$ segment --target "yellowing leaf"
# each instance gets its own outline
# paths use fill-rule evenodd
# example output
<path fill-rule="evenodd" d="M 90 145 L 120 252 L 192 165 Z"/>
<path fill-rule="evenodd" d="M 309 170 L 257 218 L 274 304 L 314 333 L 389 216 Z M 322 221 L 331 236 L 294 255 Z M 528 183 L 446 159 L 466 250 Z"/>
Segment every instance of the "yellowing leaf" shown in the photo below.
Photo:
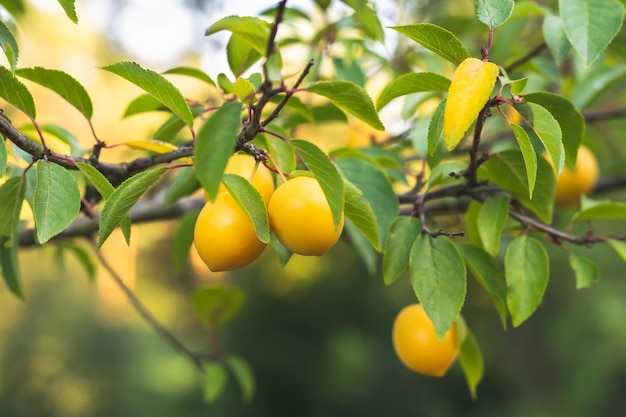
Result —
<path fill-rule="evenodd" d="M 495 64 L 474 58 L 467 58 L 457 67 L 450 86 L 444 114 L 443 129 L 444 142 L 448 150 L 452 150 L 463 138 L 468 129 L 476 119 L 479 113 L 487 101 L 495 83 L 499 70 Z"/>
<path fill-rule="evenodd" d="M 122 144 L 132 149 L 140 150 L 144 150 L 157 153 L 162 154 L 174 151 L 178 149 L 178 147 L 170 143 L 154 140 L 138 140 L 134 141 L 127 141 Z M 192 158 L 183 158 L 181 159 L 187 163 L 192 163 Z"/>

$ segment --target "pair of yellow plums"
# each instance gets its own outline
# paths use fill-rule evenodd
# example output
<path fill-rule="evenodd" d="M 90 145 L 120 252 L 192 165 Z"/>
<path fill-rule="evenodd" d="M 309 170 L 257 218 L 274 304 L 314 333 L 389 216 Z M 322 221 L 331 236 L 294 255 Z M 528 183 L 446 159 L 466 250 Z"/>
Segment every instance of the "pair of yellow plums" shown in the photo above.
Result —
<path fill-rule="evenodd" d="M 293 253 L 304 255 L 322 255 L 338 241 L 343 228 L 343 215 L 340 222 L 339 227 L 335 228 L 330 207 L 318 182 L 315 178 L 304 176 L 296 177 L 285 182 L 274 190 L 273 174 L 260 164 L 254 173 L 256 163 L 253 157 L 247 154 L 237 153 L 230 158 L 225 172 L 240 175 L 251 180 L 251 184 L 258 190 L 267 206 L 270 227 L 280 242 Z M 252 223 L 240 206 L 226 189 L 221 187 L 214 202 L 208 201 L 201 211 L 196 222 L 194 233 L 194 243 L 201 258 L 211 271 L 224 271 L 236 269 L 249 265 L 259 257 L 267 245 L 258 239 Z"/>

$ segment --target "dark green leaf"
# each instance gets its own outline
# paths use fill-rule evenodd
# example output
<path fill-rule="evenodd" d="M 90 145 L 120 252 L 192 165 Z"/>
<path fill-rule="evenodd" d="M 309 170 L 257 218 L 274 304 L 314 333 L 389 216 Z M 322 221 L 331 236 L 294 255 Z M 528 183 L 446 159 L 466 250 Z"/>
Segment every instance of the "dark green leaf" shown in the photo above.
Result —
<path fill-rule="evenodd" d="M 22 299 L 24 299 L 24 295 L 21 283 L 21 277 L 17 255 L 18 245 L 12 244 L 13 238 L 12 236 L 0 236 L 0 269 L 5 282 L 8 288 L 13 294 Z"/>
<path fill-rule="evenodd" d="M 515 104 L 515 107 L 529 124 L 544 146 L 553 161 L 557 174 L 561 174 L 565 161 L 565 152 L 562 140 L 562 132 L 559 123 L 546 108 L 534 103 L 528 102 L 520 105 Z"/>
<path fill-rule="evenodd" d="M 78 23 L 78 18 L 76 13 L 75 4 L 75 0 L 58 0 L 59 4 L 61 5 L 65 12 L 67 16 L 72 22 L 77 23 Z"/>
<path fill-rule="evenodd" d="M 475 0 L 476 15 L 479 20 L 486 25 L 492 28 L 498 27 L 507 21 L 510 17 L 515 6 L 514 0 Z"/>
<path fill-rule="evenodd" d="M 523 128 L 515 123 L 510 123 L 511 127 L 517 140 L 519 146 L 524 160 L 527 177 L 528 188 L 529 194 L 529 198 L 532 199 L 534 189 L 536 181 L 537 171 L 537 157 L 529 136 Z"/>
<path fill-rule="evenodd" d="M 51 162 L 39 161 L 36 170 L 36 182 L 33 208 L 37 241 L 42 244 L 62 231 L 75 220 L 79 213 L 81 197 L 77 182 L 71 174 L 64 168 Z"/>
<path fill-rule="evenodd" d="M 344 231 L 348 236 L 355 252 L 362 261 L 370 275 L 375 276 L 377 271 L 378 255 L 377 251 L 372 246 L 368 239 L 358 227 L 347 217 L 344 224 Z"/>
<path fill-rule="evenodd" d="M 363 193 L 355 186 L 345 179 L 344 180 L 345 202 L 344 208 L 345 215 L 365 237 L 372 247 L 377 251 L 381 252 L 381 247 L 379 239 L 378 221 L 370 204 L 363 199 Z"/>
<path fill-rule="evenodd" d="M 428 128 L 428 133 L 427 137 L 428 141 L 428 154 L 433 157 L 439 145 L 443 129 L 443 118 L 446 102 L 446 100 L 442 100 L 437 107 L 431 118 Z"/>
<path fill-rule="evenodd" d="M 433 322 L 437 336 L 441 339 L 457 318 L 465 300 L 466 286 L 466 269 L 462 258 L 454 244 L 444 237 L 434 238 L 421 233 L 415 241 L 411 249 L 409 270 L 412 285 L 419 300 L 428 316 Z"/>
<path fill-rule="evenodd" d="M 167 109 L 161 102 L 149 94 L 145 94 L 136 98 L 130 102 L 125 111 L 123 117 L 127 117 L 138 114 L 147 112 L 158 111 Z"/>
<path fill-rule="evenodd" d="M 83 86 L 74 78 L 63 71 L 48 69 L 40 67 L 24 68 L 16 70 L 16 75 L 29 80 L 45 87 L 56 93 L 74 107 L 88 119 L 91 119 L 93 112 L 93 107 L 89 95 Z"/>
<path fill-rule="evenodd" d="M 143 195 L 168 169 L 164 167 L 162 168 L 156 168 L 147 170 L 133 176 L 125 181 L 114 191 L 106 202 L 102 211 L 99 227 L 99 247 L 103 244 L 112 232 L 129 213 L 131 208 Z"/>
<path fill-rule="evenodd" d="M 330 207 L 334 222 L 335 228 L 339 225 L 344 206 L 344 195 L 343 180 L 336 166 L 332 163 L 327 155 L 313 143 L 302 140 L 292 140 L 291 143 L 300 157 L 309 169 L 315 176 L 319 183 Z"/>
<path fill-rule="evenodd" d="M 203 125 L 197 135 L 194 153 L 195 160 L 194 169 L 200 183 L 206 191 L 211 200 L 215 199 L 219 185 L 229 157 L 233 154 L 239 128 L 242 108 L 242 104 L 238 102 L 231 102 L 226 104 L 212 114 L 210 118 Z"/>
<path fill-rule="evenodd" d="M 508 196 L 503 197 L 496 197 L 487 199 L 483 204 L 478 217 L 478 230 L 483 246 L 487 253 L 494 257 L 498 255 L 500 246 L 500 240 L 504 226 L 508 217 L 509 205 L 510 201 Z"/>
<path fill-rule="evenodd" d="M 223 284 L 219 284 L 202 288 L 195 291 L 192 298 L 194 310 L 198 317 L 210 327 L 216 328 L 229 320 L 239 311 L 243 304 L 245 297 L 243 292 L 239 288 L 233 287 Z"/>
<path fill-rule="evenodd" d="M 572 88 L 570 95 L 571 101 L 576 108 L 580 110 L 584 109 L 590 106 L 599 95 L 603 92 L 622 81 L 626 75 L 626 65 L 615 65 L 611 66 L 599 65 L 595 65 L 582 79 L 578 80 Z"/>
<path fill-rule="evenodd" d="M 212 403 L 221 396 L 224 390 L 228 379 L 228 375 L 223 365 L 218 362 L 210 362 L 204 365 L 204 377 L 203 381 L 204 393 L 204 398 L 207 403 Z"/>
<path fill-rule="evenodd" d="M 624 17 L 624 5 L 617 0 L 559 0 L 559 10 L 567 36 L 574 48 L 583 59 L 587 65 L 591 65 L 615 37 L 621 29 Z"/>
<path fill-rule="evenodd" d="M 27 88 L 18 80 L 14 76 L 11 71 L 0 65 L 0 97 L 4 99 L 11 104 L 23 112 L 32 119 L 35 119 L 36 115 L 35 105 L 31 94 Z"/>
<path fill-rule="evenodd" d="M 379 111 L 392 100 L 398 97 L 414 93 L 430 91 L 440 91 L 444 92 L 448 90 L 451 82 L 448 78 L 435 73 L 427 72 L 418 72 L 416 73 L 410 73 L 402 75 L 395 79 L 383 90 L 376 103 L 376 107 Z"/>
<path fill-rule="evenodd" d="M 589 259 L 570 254 L 569 261 L 570 266 L 575 273 L 577 283 L 576 288 L 580 289 L 589 287 L 595 284 L 599 278 L 599 271 L 595 263 Z"/>
<path fill-rule="evenodd" d="M 451 32 L 439 26 L 429 23 L 423 23 L 410 25 L 390 27 L 393 29 L 413 40 L 428 49 L 456 65 L 460 64 L 463 60 L 470 57 L 469 53 L 458 38 Z"/>
<path fill-rule="evenodd" d="M 334 104 L 347 112 L 378 130 L 384 130 L 384 127 L 378 116 L 376 109 L 368 93 L 361 87 L 356 84 L 346 81 L 320 81 L 309 84 L 305 90 L 320 95 L 329 99 Z"/>
<path fill-rule="evenodd" d="M 226 361 L 226 363 L 233 373 L 241 390 L 244 401 L 249 402 L 254 396 L 256 384 L 252 370 L 246 361 L 236 356 L 229 356 Z"/>
<path fill-rule="evenodd" d="M 484 365 L 482 356 L 477 341 L 472 332 L 468 331 L 462 344 L 459 358 L 472 399 L 476 400 L 477 396 L 477 387 L 482 379 L 484 372 Z"/>
<path fill-rule="evenodd" d="M 0 178 L 3 176 L 6 170 L 8 162 L 8 156 L 7 149 L 5 143 L 5 139 L 2 137 L 0 137 Z"/>
<path fill-rule="evenodd" d="M 196 176 L 192 167 L 184 167 L 176 170 L 177 174 L 178 174 L 167 188 L 164 198 L 164 203 L 169 204 L 173 203 L 184 197 L 186 197 L 192 194 L 200 188 L 200 184 Z"/>
<path fill-rule="evenodd" d="M 23 176 L 9 178 L 0 188 L 0 236 L 14 236 L 19 220 L 20 213 L 25 194 L 27 181 Z"/>
<path fill-rule="evenodd" d="M 16 72 L 15 71 L 17 64 L 19 53 L 19 47 L 17 42 L 14 36 L 9 28 L 0 20 L 0 45 L 9 63 L 12 72 Z"/>
<path fill-rule="evenodd" d="M 383 279 L 386 285 L 389 285 L 396 281 L 404 272 L 408 268 L 411 248 L 421 230 L 420 223 L 415 217 L 399 216 L 391 225 L 384 245 L 383 262 L 382 268 L 383 270 Z"/>
<path fill-rule="evenodd" d="M 151 70 L 145 69 L 134 62 L 120 62 L 101 68 L 118 75 L 137 86 L 155 98 L 177 115 L 190 127 L 192 127 L 194 118 L 187 102 L 182 94 L 173 84 L 160 74 Z"/>
<path fill-rule="evenodd" d="M 263 198 L 258 190 L 245 178 L 241 176 L 233 174 L 224 174 L 222 178 L 222 182 L 226 188 L 241 207 L 254 226 L 255 231 L 260 241 L 264 243 L 269 243 L 270 239 L 270 231 L 267 210 Z"/>
<path fill-rule="evenodd" d="M 517 327 L 532 315 L 537 308 L 542 299 L 548 283 L 549 275 L 548 256 L 544 247 L 537 239 L 523 235 L 516 238 L 510 243 L 505 255 L 505 275 L 508 287 L 507 304 L 512 318 L 513 326 Z"/>
<path fill-rule="evenodd" d="M 64 242 L 63 249 L 70 251 L 74 256 L 80 265 L 85 271 L 87 275 L 90 282 L 95 282 L 97 275 L 97 264 L 94 260 L 90 254 L 90 252 L 81 246 L 75 243 L 70 241 L 71 242 Z"/>
<path fill-rule="evenodd" d="M 179 272 L 183 271 L 188 262 L 189 257 L 189 253 L 193 244 L 195 223 L 199 213 L 197 210 L 186 214 L 181 218 L 172 239 L 172 253 L 175 270 Z"/>
<path fill-rule="evenodd" d="M 296 155 L 293 147 L 289 145 L 290 136 L 288 132 L 277 125 L 270 125 L 264 130 L 273 132 L 288 140 L 286 141 L 271 134 L 264 134 L 263 137 L 265 140 L 265 147 L 276 162 L 278 164 L 281 171 L 287 173 L 291 172 L 295 169 L 297 164 Z"/>
<path fill-rule="evenodd" d="M 171 74 L 187 76 L 198 80 L 210 85 L 214 87 L 216 86 L 215 82 L 212 80 L 210 76 L 203 71 L 199 69 L 191 67 L 174 67 L 162 73 L 165 74 Z"/>

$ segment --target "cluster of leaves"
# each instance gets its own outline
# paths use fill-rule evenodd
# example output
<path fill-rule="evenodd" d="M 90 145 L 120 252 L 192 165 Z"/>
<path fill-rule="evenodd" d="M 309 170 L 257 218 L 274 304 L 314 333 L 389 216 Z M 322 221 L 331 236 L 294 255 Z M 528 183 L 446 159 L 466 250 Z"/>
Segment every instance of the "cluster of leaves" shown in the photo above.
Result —
<path fill-rule="evenodd" d="M 197 68 L 177 67 L 160 74 L 132 62 L 119 62 L 103 67 L 144 91 L 126 107 L 125 117 L 157 111 L 171 115 L 147 140 L 127 140 L 124 145 L 147 152 L 145 157 L 117 164 L 100 162 L 107 148 L 91 124 L 92 101 L 78 80 L 63 71 L 39 67 L 19 68 L 19 46 L 10 27 L 0 22 L 0 38 L 9 66 L 0 68 L 0 96 L 30 119 L 32 126 L 16 128 L 5 118 L 0 119 L 0 132 L 10 141 L 0 140 L 0 264 L 5 282 L 13 293 L 23 298 L 17 256 L 20 242 L 30 231 L 38 244 L 63 237 L 102 200 L 98 216 L 80 234 L 90 237 L 96 230 L 100 247 L 118 226 L 131 239 L 131 210 L 153 186 L 165 191 L 151 204 L 166 207 L 188 198 L 200 188 L 213 200 L 222 181 L 251 219 L 260 241 L 271 242 L 284 264 L 291 255 L 271 236 L 263 199 L 244 178 L 223 173 L 232 151 L 247 151 L 280 175 L 307 169 L 319 180 L 337 224 L 345 212 L 346 233 L 371 272 L 375 273 L 382 253 L 382 277 L 390 285 L 408 271 L 416 294 L 441 337 L 458 318 L 465 301 L 468 270 L 491 297 L 505 329 L 510 315 L 514 327 L 526 321 L 539 306 L 549 280 L 547 244 L 592 245 L 606 241 L 626 260 L 626 245 L 621 236 L 573 235 L 553 227 L 555 182 L 562 169 L 575 163 L 578 149 L 585 138 L 585 111 L 625 74 L 626 68 L 615 41 L 624 18 L 624 6 L 618 0 L 561 0 L 555 10 L 531 1 L 477 0 L 472 21 L 484 46 L 479 59 L 445 24 L 419 23 L 390 27 L 402 36 L 392 60 L 376 51 L 386 39 L 376 11 L 365 1 L 343 0 L 347 13 L 336 19 L 329 11 L 331 1 L 316 0 L 319 21 L 284 1 L 265 13 L 274 23 L 259 17 L 227 16 L 208 27 L 206 35 L 228 31 L 227 58 L 231 73 L 212 77 Z M 375 130 L 385 130 L 378 113 L 403 97 L 401 117 L 411 129 L 372 146 L 336 149 L 327 154 L 309 140 L 297 139 L 299 126 L 360 120 Z M 33 99 L 22 78 L 56 92 L 84 116 L 94 134 L 94 146 L 86 150 L 62 125 L 39 126 Z M 242 295 L 232 288 L 201 289 L 193 298 L 198 312 L 212 330 L 223 324 L 242 305 Z M 244 361 L 217 351 L 201 366 L 208 377 L 207 399 L 214 400 L 223 388 L 229 366 L 248 398 L 253 392 L 252 376 Z M 625 203 L 584 199 L 570 222 L 626 217 Z M 484 371 L 478 344 L 468 328 L 460 358 L 473 395 Z M 175 264 L 184 265 L 191 243 L 196 210 L 184 215 L 174 239 Z M 186 98 L 166 76 L 172 74 L 191 77 L 215 89 L 211 98 Z M 528 52 L 526 42 L 518 47 L 521 56 L 499 56 L 496 52 L 500 39 L 519 39 L 527 26 L 535 28 L 537 48 Z M 598 273 L 592 262 L 573 253 L 568 254 L 580 288 L 596 282 Z M 285 78 L 282 51 L 297 46 L 310 53 L 297 76 Z M 375 101 L 370 98 L 367 82 L 373 72 L 385 74 L 385 85 Z M 71 144 L 71 155 L 57 154 L 45 144 L 49 135 Z M 33 210 L 34 226 L 20 215 L 24 199 Z M 77 22 L 73 1 L 59 1 L 70 18 Z M 315 29 L 306 39 L 298 28 L 305 23 Z M 397 188 L 413 179 L 417 184 L 402 194 Z M 456 231 L 433 230 L 442 220 Z M 432 112 L 421 110 L 429 100 L 436 103 Z M 612 97 L 603 100 L 613 107 L 623 103 Z M 415 154 L 420 160 L 420 169 L 409 166 Z M 540 56 L 547 47 L 549 58 Z"/>

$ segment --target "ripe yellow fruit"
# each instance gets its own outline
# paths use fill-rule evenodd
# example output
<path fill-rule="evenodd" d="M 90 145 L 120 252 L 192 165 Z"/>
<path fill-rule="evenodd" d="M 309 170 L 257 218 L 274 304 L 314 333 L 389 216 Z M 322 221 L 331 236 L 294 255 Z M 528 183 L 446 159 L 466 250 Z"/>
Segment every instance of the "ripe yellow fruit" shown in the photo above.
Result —
<path fill-rule="evenodd" d="M 199 255 L 212 272 L 227 271 L 243 267 L 250 264 L 260 256 L 266 245 L 258 239 L 252 223 L 240 206 L 228 192 L 219 193 L 214 202 L 207 202 L 201 211 L 196 222 L 194 232 L 194 243 Z"/>
<path fill-rule="evenodd" d="M 415 372 L 435 377 L 443 377 L 458 355 L 460 350 L 460 344 L 456 321 L 440 341 L 437 337 L 432 321 L 426 314 L 421 304 L 412 304 L 402 309 L 396 317 L 393 326 L 392 336 L 395 352 L 404 365 Z"/>
<path fill-rule="evenodd" d="M 235 174 L 239 175 L 250 181 L 256 162 L 253 156 L 245 153 L 236 153 L 230 157 L 226 167 L 224 173 Z M 251 183 L 260 193 L 266 205 L 267 205 L 274 190 L 273 174 L 263 164 L 259 164 L 252 180 Z M 218 193 L 225 192 L 227 191 L 223 184 L 219 184 Z"/>
<path fill-rule="evenodd" d="M 294 178 L 280 185 L 273 194 L 268 206 L 268 213 L 270 226 L 281 243 L 292 252 L 301 255 L 322 255 L 337 242 L 342 232 L 344 221 L 343 213 L 340 222 L 339 227 L 335 229 L 330 206 L 317 180 L 310 177 L 303 176 Z"/>
<path fill-rule="evenodd" d="M 562 172 L 557 180 L 555 195 L 555 202 L 557 205 L 564 206 L 577 203 L 582 195 L 589 193 L 597 182 L 599 175 L 599 169 L 597 160 L 591 151 L 586 146 L 581 146 L 578 151 L 575 167 L 573 171 L 566 167 L 564 167 Z"/>

